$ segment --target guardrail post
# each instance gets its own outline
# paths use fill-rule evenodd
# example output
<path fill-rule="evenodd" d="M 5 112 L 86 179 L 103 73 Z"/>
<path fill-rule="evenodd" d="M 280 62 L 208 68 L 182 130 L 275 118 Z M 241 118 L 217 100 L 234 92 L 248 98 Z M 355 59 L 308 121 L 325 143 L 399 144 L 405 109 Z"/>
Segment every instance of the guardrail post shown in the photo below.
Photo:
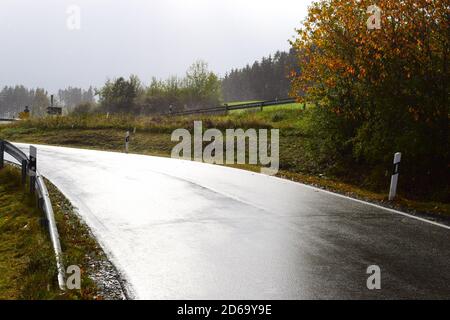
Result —
<path fill-rule="evenodd" d="M 21 167 L 22 184 L 23 185 L 27 184 L 26 183 L 27 173 L 27 164 L 28 166 L 27 160 L 22 160 Z"/>
<path fill-rule="evenodd" d="M 30 193 L 33 195 L 35 192 L 35 186 L 36 180 L 34 176 L 30 176 Z"/>
<path fill-rule="evenodd" d="M 1 170 L 4 166 L 4 153 L 5 149 L 4 142 L 3 140 L 0 140 L 0 168 Z"/>
<path fill-rule="evenodd" d="M 30 193 L 33 194 L 35 193 L 36 176 L 37 168 L 37 151 L 35 147 L 34 146 L 30 146 L 29 164 L 29 168 L 30 184 Z"/>
<path fill-rule="evenodd" d="M 37 200 L 38 209 L 42 211 L 44 210 L 44 200 L 42 196 L 38 195 Z"/>

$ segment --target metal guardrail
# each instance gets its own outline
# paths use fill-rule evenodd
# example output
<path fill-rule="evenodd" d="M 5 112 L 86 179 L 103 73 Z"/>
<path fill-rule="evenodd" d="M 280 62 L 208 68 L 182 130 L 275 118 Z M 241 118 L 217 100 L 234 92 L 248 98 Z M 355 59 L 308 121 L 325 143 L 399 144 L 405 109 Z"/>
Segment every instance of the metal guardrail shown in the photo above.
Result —
<path fill-rule="evenodd" d="M 256 108 L 263 108 L 267 106 L 272 106 L 283 105 L 289 103 L 295 103 L 297 99 L 289 98 L 284 99 L 280 99 L 248 103 L 237 104 L 229 106 L 227 105 L 217 107 L 209 108 L 205 108 L 189 110 L 174 112 L 168 113 L 171 115 L 186 115 L 204 113 L 216 113 L 223 112 L 225 113 L 232 110 L 238 110 Z"/>
<path fill-rule="evenodd" d="M 30 177 L 30 183 L 36 191 L 38 199 L 38 206 L 45 214 L 48 225 L 49 233 L 55 255 L 58 274 L 57 276 L 58 280 L 58 284 L 61 290 L 65 290 L 66 286 L 65 286 L 64 268 L 62 261 L 62 252 L 55 218 L 51 202 L 48 191 L 43 178 L 37 170 L 35 175 Z M 29 165 L 30 161 L 26 154 L 9 142 L 4 140 L 0 140 L 0 170 L 4 165 L 4 153 L 7 153 L 17 160 L 21 166 L 22 170 L 22 183 L 25 184 L 27 175 L 29 175 Z"/>

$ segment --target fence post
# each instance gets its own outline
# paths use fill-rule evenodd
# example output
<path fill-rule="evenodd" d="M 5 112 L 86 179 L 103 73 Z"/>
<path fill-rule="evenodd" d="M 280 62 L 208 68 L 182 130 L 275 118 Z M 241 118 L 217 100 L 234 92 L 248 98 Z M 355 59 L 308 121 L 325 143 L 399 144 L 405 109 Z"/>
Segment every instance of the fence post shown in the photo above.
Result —
<path fill-rule="evenodd" d="M 128 131 L 126 132 L 125 143 L 125 152 L 128 153 L 129 148 L 130 132 Z"/>
<path fill-rule="evenodd" d="M 391 182 L 389 196 L 389 201 L 391 201 L 395 198 L 397 190 L 397 186 L 399 173 L 399 166 L 401 159 L 401 153 L 397 151 L 394 156 L 393 166 L 393 170 L 391 178 Z"/>
<path fill-rule="evenodd" d="M 34 146 L 30 146 L 29 157 L 29 166 L 30 186 L 30 193 L 33 194 L 35 193 L 36 173 L 37 171 L 37 150 Z"/>
<path fill-rule="evenodd" d="M 5 151 L 4 141 L 2 140 L 0 140 L 0 168 L 1 170 L 4 166 L 4 149 Z"/>

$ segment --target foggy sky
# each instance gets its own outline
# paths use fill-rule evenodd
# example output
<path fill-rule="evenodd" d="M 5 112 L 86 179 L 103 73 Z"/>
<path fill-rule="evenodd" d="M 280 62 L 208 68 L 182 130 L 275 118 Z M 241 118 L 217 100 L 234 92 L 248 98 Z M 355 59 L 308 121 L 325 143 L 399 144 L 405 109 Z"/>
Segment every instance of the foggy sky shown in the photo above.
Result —
<path fill-rule="evenodd" d="M 299 27 L 310 1 L 291 0 L 80 0 L 0 0 L 0 86 L 22 84 L 28 87 L 44 87 L 51 92 L 70 85 L 86 88 L 90 85 L 100 86 L 109 78 L 136 74 L 147 84 L 153 75 L 161 79 L 173 75 L 183 76 L 189 65 L 197 59 L 202 59 L 208 62 L 211 69 L 221 75 L 232 68 L 241 67 L 276 51 L 289 49 L 288 40 L 295 35 L 295 28 Z M 71 30 L 67 27 L 68 9 L 73 4 L 81 9 L 81 30 Z"/>

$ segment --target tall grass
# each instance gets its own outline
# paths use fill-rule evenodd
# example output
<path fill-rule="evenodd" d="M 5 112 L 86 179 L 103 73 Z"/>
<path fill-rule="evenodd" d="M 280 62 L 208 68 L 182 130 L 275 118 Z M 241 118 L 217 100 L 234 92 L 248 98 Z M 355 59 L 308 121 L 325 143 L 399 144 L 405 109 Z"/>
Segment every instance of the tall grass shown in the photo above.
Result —
<path fill-rule="evenodd" d="M 60 236 L 65 266 L 78 265 L 82 269 L 81 282 L 81 290 L 69 290 L 61 293 L 56 279 L 57 271 L 55 258 L 48 232 L 43 221 L 43 215 L 37 208 L 36 201 L 21 184 L 21 178 L 18 168 L 7 166 L 0 171 L 0 299 L 94 299 L 99 297 L 97 285 L 91 280 L 89 274 L 97 271 L 90 266 L 95 262 L 96 264 L 107 259 L 88 229 L 78 218 L 72 210 L 70 203 L 50 184 L 48 184 Z"/>
<path fill-rule="evenodd" d="M 20 176 L 17 171 L 9 166 L 0 171 L 0 289 L 0 299 L 42 299 L 53 298 L 59 293 L 56 281 L 56 269 L 54 257 L 50 242 L 44 229 L 41 225 L 41 214 L 36 208 L 33 198 L 24 192 L 20 183 Z"/>
<path fill-rule="evenodd" d="M 193 121 L 202 121 L 204 129 L 212 127 L 220 129 L 237 128 L 272 128 L 275 121 L 272 121 L 272 116 L 280 113 L 277 111 L 259 113 L 249 112 L 236 114 L 222 115 L 209 115 L 169 116 L 135 116 L 127 114 L 115 114 L 108 117 L 103 114 L 74 115 L 54 117 L 34 118 L 9 125 L 1 130 L 8 133 L 8 129 L 16 129 L 21 128 L 22 130 L 31 129 L 51 130 L 66 129 L 113 129 L 132 130 L 135 128 L 141 131 L 160 133 L 168 133 L 178 128 L 193 129 Z M 287 110 L 286 109 L 285 118 L 292 118 L 288 113 L 293 110 Z"/>
<path fill-rule="evenodd" d="M 280 106 L 269 106 L 260 111 L 260 109 L 238 110 L 231 111 L 227 114 L 200 114 L 181 116 L 163 116 L 159 115 L 149 116 L 137 116 L 130 114 L 112 114 L 108 115 L 99 113 L 95 113 L 78 115 L 73 114 L 66 116 L 49 116 L 41 118 L 35 118 L 10 124 L 4 130 L 8 133 L 8 128 L 25 130 L 30 129 L 52 130 L 65 129 L 113 129 L 132 130 L 135 128 L 141 131 L 160 133 L 168 133 L 178 128 L 193 129 L 193 121 L 202 121 L 204 129 L 213 127 L 218 129 L 239 128 L 269 128 L 292 127 L 301 116 L 303 109 L 302 105 L 297 103 L 292 103 Z"/>

